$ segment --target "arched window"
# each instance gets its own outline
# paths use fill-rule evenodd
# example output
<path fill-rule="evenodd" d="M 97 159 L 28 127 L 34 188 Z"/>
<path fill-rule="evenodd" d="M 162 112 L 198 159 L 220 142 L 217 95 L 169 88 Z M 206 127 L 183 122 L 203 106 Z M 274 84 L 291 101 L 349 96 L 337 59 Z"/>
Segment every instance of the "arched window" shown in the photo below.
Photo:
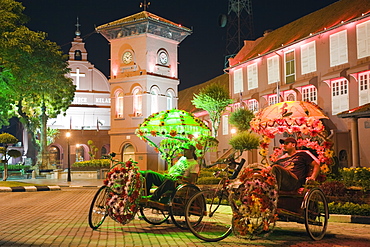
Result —
<path fill-rule="evenodd" d="M 131 159 L 135 159 L 135 152 L 134 147 L 130 144 L 126 144 L 123 149 L 123 160 L 124 162 L 129 160 L 131 157 Z"/>
<path fill-rule="evenodd" d="M 133 112 L 135 117 L 140 116 L 142 116 L 142 93 L 141 88 L 137 87 L 133 89 Z"/>
<path fill-rule="evenodd" d="M 55 166 L 55 168 L 60 168 L 60 151 L 58 147 L 54 146 L 50 146 L 49 149 L 49 161 L 52 166 Z"/>
<path fill-rule="evenodd" d="M 156 87 L 152 87 L 150 94 L 151 92 L 151 114 L 156 113 L 160 110 L 158 110 L 159 101 L 158 103 L 159 95 L 159 89 Z"/>
<path fill-rule="evenodd" d="M 81 145 L 77 144 L 76 147 L 76 162 L 80 162 L 85 160 L 84 157 L 84 152 L 85 154 L 84 150 L 85 152 L 83 145 Z"/>
<path fill-rule="evenodd" d="M 167 106 L 167 110 L 170 110 L 174 108 L 174 93 L 171 91 L 167 91 L 166 96 Z"/>
<path fill-rule="evenodd" d="M 116 109 L 116 118 L 123 118 L 124 104 L 124 93 L 122 91 L 118 91 L 116 94 L 116 100 L 115 98 L 116 107 L 115 105 Z"/>
<path fill-rule="evenodd" d="M 80 50 L 75 50 L 74 60 L 82 60 L 82 55 Z"/>

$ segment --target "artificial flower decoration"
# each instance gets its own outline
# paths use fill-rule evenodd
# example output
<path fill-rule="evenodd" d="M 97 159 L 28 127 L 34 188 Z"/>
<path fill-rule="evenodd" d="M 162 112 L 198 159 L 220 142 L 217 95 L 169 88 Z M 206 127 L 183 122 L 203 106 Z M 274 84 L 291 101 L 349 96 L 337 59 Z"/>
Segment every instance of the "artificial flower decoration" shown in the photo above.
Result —
<path fill-rule="evenodd" d="M 315 151 L 322 166 L 326 164 L 329 169 L 321 169 L 322 172 L 330 172 L 330 167 L 333 163 L 332 158 L 333 156 L 332 143 L 326 139 L 325 132 L 325 128 L 320 119 L 328 118 L 321 110 L 318 106 L 310 102 L 298 101 L 287 101 L 268 106 L 257 113 L 255 118 L 250 122 L 251 128 L 253 131 L 264 136 L 260 146 L 260 154 L 263 156 L 262 163 L 267 163 L 268 145 L 267 139 L 274 139 L 276 134 L 287 133 L 291 135 L 295 134 L 298 138 L 297 148 L 301 148 L 305 147 Z M 274 149 L 273 154 L 269 157 L 272 162 L 275 162 L 283 152 L 281 145 L 279 148 Z"/>
<path fill-rule="evenodd" d="M 275 177 L 262 165 L 250 165 L 245 169 L 244 169 L 239 178 L 242 183 L 238 186 L 238 188 L 231 193 L 231 199 L 235 202 L 231 206 L 233 210 L 233 230 L 235 235 L 242 238 L 251 238 L 263 232 L 269 234 L 273 229 L 277 220 L 277 189 Z"/>
<path fill-rule="evenodd" d="M 103 181 L 105 185 L 111 189 L 107 197 L 108 212 L 111 217 L 118 222 L 122 224 L 126 224 L 133 219 L 139 208 L 140 192 L 142 187 L 143 179 L 135 162 L 130 160 L 125 163 L 120 162 L 107 174 L 107 178 Z M 117 167 L 117 165 L 121 165 L 121 168 Z"/>

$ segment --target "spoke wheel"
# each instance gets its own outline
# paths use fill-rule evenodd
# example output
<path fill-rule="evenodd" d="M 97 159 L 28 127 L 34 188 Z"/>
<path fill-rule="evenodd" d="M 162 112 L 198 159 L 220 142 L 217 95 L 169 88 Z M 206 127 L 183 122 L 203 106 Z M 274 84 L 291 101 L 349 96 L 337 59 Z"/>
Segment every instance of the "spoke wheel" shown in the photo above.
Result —
<path fill-rule="evenodd" d="M 140 209 L 141 218 L 143 219 L 150 224 L 155 225 L 159 225 L 166 221 L 169 217 L 168 209 L 167 211 L 158 208 L 158 209 L 149 205 L 145 205 L 146 206 L 142 206 Z"/>
<path fill-rule="evenodd" d="M 171 219 L 176 226 L 182 229 L 186 229 L 188 228 L 186 223 L 185 214 L 185 208 L 188 202 L 193 195 L 200 191 L 200 189 L 196 186 L 192 184 L 185 184 L 177 187 L 175 192 L 170 203 L 170 207 L 169 207 Z"/>
<path fill-rule="evenodd" d="M 89 214 L 88 218 L 89 226 L 94 230 L 98 228 L 104 221 L 108 214 L 107 209 L 107 198 L 109 193 L 109 189 L 105 186 L 102 186 L 96 193 L 93 199 L 89 210 Z"/>
<path fill-rule="evenodd" d="M 314 240 L 321 240 L 324 236 L 326 232 L 329 215 L 328 210 L 328 205 L 325 196 L 321 190 L 316 187 L 308 192 L 308 194 L 305 199 L 305 207 L 304 211 L 305 215 L 305 224 L 306 230 L 310 237 Z"/>
<path fill-rule="evenodd" d="M 232 219 L 232 210 L 229 204 L 228 196 L 223 191 L 211 190 L 198 192 L 191 198 L 186 206 L 185 214 L 188 227 L 191 232 L 198 238 L 208 242 L 214 242 L 219 241 L 229 236 L 232 231 L 231 221 Z"/>

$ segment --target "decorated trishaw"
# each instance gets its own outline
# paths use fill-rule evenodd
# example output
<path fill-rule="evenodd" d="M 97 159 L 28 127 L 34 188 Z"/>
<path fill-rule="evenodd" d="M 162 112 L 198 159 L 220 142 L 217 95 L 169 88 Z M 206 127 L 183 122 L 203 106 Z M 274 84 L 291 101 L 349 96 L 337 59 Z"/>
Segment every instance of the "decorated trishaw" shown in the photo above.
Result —
<path fill-rule="evenodd" d="M 197 237 L 206 241 L 218 241 L 225 238 L 232 232 L 238 237 L 250 239 L 259 236 L 266 236 L 272 232 L 277 220 L 284 220 L 304 223 L 308 234 L 314 240 L 319 240 L 324 237 L 329 216 L 327 202 L 325 196 L 316 183 L 308 183 L 298 190 L 286 192 L 277 190 L 276 181 L 269 168 L 280 156 L 283 152 L 282 144 L 273 148 L 273 153 L 269 155 L 269 145 L 274 138 L 291 136 L 297 139 L 298 148 L 307 149 L 315 155 L 319 161 L 321 170 L 318 180 L 323 179 L 330 170 L 333 155 L 332 144 L 329 140 L 322 119 L 327 118 L 317 106 L 309 102 L 297 101 L 287 101 L 268 106 L 257 113 L 250 123 L 251 130 L 262 137 L 259 153 L 262 157 L 260 164 L 251 164 L 242 169 L 237 179 L 231 180 L 227 173 L 222 186 L 218 189 L 214 190 L 209 193 L 204 191 L 198 193 L 191 198 L 186 208 L 186 215 L 189 228 Z M 221 199 L 226 200 L 230 207 L 228 208 L 220 203 Z M 234 157 L 229 157 L 229 162 L 234 162 Z M 202 222 L 197 225 L 193 222 Z M 227 165 L 224 171 L 231 165 Z M 227 223 L 229 218 L 231 224 Z"/>
<path fill-rule="evenodd" d="M 97 192 L 91 204 L 89 212 L 89 224 L 92 229 L 97 229 L 108 215 L 114 220 L 122 224 L 126 224 L 135 218 L 136 212 L 140 212 L 141 218 L 151 224 L 158 225 L 167 221 L 169 217 L 175 225 L 181 228 L 186 228 L 184 213 L 184 208 L 189 198 L 194 194 L 201 190 L 193 183 L 182 183 L 179 181 L 175 191 L 170 191 L 162 196 L 159 201 L 141 200 L 142 196 L 145 195 L 144 180 L 135 161 L 131 160 L 123 162 L 118 162 L 111 155 L 112 163 L 112 167 L 107 176 L 102 187 Z M 211 137 L 211 131 L 202 121 L 191 114 L 185 111 L 174 109 L 172 110 L 162 111 L 151 115 L 140 124 L 136 131 L 137 136 L 155 149 L 166 162 L 168 169 L 172 164 L 172 159 L 177 156 L 182 150 L 190 145 L 196 146 L 197 157 L 202 156 L 209 147 L 216 144 L 217 141 Z"/>

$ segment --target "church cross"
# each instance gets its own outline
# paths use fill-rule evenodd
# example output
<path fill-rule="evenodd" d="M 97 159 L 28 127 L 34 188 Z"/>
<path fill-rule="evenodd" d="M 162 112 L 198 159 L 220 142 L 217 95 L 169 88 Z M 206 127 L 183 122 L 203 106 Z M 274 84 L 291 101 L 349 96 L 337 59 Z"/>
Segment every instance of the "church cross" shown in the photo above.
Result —
<path fill-rule="evenodd" d="M 144 1 L 144 3 L 140 3 L 140 8 L 141 8 L 145 9 L 143 10 L 146 11 L 150 4 L 150 2 L 148 2 L 145 0 Z"/>
<path fill-rule="evenodd" d="M 76 70 L 76 72 L 71 72 L 71 76 L 76 77 L 76 89 L 79 89 L 80 85 L 80 77 L 85 77 L 85 74 L 81 73 L 83 74 L 80 74 L 80 71 L 78 67 Z"/>

